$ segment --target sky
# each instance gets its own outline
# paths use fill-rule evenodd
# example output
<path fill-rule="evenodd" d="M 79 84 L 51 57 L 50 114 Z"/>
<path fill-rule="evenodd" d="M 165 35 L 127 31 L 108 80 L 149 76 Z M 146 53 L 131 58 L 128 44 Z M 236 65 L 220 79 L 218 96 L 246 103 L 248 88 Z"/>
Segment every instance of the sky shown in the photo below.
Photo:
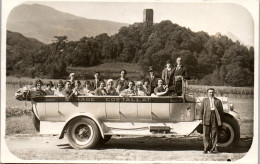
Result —
<path fill-rule="evenodd" d="M 154 23 L 158 23 L 164 20 L 170 20 L 174 23 L 189 28 L 195 32 L 200 31 L 204 31 L 214 36 L 217 32 L 230 37 L 235 41 L 237 39 L 243 44 L 249 46 L 253 46 L 254 42 L 254 22 L 249 12 L 243 7 L 239 5 L 228 3 L 200 3 L 154 2 L 73 2 L 69 1 L 65 2 L 60 1 L 38 2 L 30 2 L 26 4 L 41 4 L 55 8 L 57 10 L 69 13 L 74 15 L 92 19 L 108 20 L 118 22 L 126 23 L 130 24 L 143 21 L 143 10 L 149 8 L 154 9 Z"/>

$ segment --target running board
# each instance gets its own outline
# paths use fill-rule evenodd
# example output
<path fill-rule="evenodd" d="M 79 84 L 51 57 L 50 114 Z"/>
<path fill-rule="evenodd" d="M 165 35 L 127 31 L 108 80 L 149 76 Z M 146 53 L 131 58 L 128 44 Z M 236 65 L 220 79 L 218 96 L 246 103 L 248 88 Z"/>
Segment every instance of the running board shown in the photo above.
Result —
<path fill-rule="evenodd" d="M 103 123 L 104 131 L 104 135 L 154 135 L 158 134 L 169 135 L 176 135 L 187 136 L 192 133 L 195 129 L 201 122 L 200 120 L 196 120 L 196 121 L 191 122 L 187 122 L 167 123 L 140 123 L 124 122 L 126 123 L 118 122 L 105 122 Z M 156 127 L 161 130 L 156 131 L 155 128 Z"/>

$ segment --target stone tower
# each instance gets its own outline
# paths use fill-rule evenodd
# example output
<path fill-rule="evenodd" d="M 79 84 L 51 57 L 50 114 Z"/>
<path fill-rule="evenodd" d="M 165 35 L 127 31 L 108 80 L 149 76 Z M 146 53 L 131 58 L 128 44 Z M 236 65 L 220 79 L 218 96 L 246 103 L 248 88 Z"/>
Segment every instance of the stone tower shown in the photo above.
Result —
<path fill-rule="evenodd" d="M 153 9 L 144 9 L 143 14 L 143 22 L 145 27 L 153 25 Z"/>

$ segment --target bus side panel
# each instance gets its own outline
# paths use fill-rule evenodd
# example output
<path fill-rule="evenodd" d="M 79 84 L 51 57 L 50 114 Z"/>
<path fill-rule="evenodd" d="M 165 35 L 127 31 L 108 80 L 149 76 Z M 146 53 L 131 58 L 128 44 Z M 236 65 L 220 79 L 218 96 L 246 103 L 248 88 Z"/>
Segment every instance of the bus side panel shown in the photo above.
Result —
<path fill-rule="evenodd" d="M 194 121 L 195 117 L 195 103 L 170 103 L 170 121 L 177 122 L 183 121 L 185 122 L 190 121 Z"/>
<path fill-rule="evenodd" d="M 46 111 L 46 121 L 56 121 L 60 119 L 59 116 L 58 107 L 59 109 L 59 103 L 55 102 L 47 102 L 45 103 L 46 107 L 45 105 Z"/>
<path fill-rule="evenodd" d="M 46 116 L 46 110 L 45 112 L 46 109 L 45 102 L 40 102 L 42 103 L 33 103 L 33 108 L 36 109 L 37 115 L 39 116 L 39 120 L 45 120 Z"/>
<path fill-rule="evenodd" d="M 150 103 L 137 103 L 138 113 L 137 112 L 138 118 L 138 120 L 152 120 L 152 116 L 151 114 L 152 104 Z"/>
<path fill-rule="evenodd" d="M 60 121 L 65 121 L 72 115 L 79 113 L 88 113 L 96 118 L 96 119 L 101 120 L 105 120 L 106 118 L 105 107 L 105 103 L 103 102 L 94 102 L 96 103 L 90 102 L 60 102 L 59 105 Z"/>
<path fill-rule="evenodd" d="M 123 120 L 129 120 L 129 121 L 133 120 L 137 120 L 137 103 L 130 103 L 120 102 L 120 119 Z"/>
<path fill-rule="evenodd" d="M 158 98 L 152 98 L 152 111 L 151 116 L 152 114 L 152 120 L 169 121 L 170 116 L 169 103 L 169 97 L 162 97 Z"/>

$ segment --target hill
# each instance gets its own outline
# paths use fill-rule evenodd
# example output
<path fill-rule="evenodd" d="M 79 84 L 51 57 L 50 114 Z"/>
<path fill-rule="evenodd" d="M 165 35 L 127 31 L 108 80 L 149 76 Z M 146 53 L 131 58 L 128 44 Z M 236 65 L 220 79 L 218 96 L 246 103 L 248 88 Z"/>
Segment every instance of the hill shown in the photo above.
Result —
<path fill-rule="evenodd" d="M 7 69 L 7 73 L 22 76 L 56 78 L 61 78 L 67 75 L 66 68 L 85 67 L 89 67 L 96 66 L 105 61 L 132 63 L 136 63 L 141 66 L 142 71 L 146 74 L 148 66 L 153 65 L 159 77 L 161 76 L 161 71 L 164 69 L 166 60 L 170 59 L 174 65 L 177 58 L 182 57 L 184 64 L 189 71 L 194 84 L 218 85 L 233 86 L 254 86 L 254 47 L 249 48 L 242 44 L 238 41 L 234 42 L 226 36 L 219 33 L 213 36 L 208 35 L 206 32 L 194 32 L 189 29 L 182 27 L 167 20 L 157 23 L 150 26 L 146 26 L 142 23 L 136 23 L 126 27 L 121 27 L 117 33 L 111 36 L 104 34 L 100 34 L 94 37 L 83 37 L 79 40 L 75 41 L 67 41 L 67 36 L 55 36 L 53 43 L 27 51 L 19 50 L 24 54 L 20 60 L 14 60 L 6 65 L 13 69 Z"/>
<path fill-rule="evenodd" d="M 23 4 L 14 8 L 11 12 L 8 18 L 7 23 L 7 29 L 13 31 L 19 32 L 28 37 L 35 38 L 45 43 L 51 43 L 53 36 L 57 36 L 64 35 L 68 36 L 68 40 L 78 40 L 84 36 L 90 37 L 91 36 L 95 36 L 101 33 L 106 33 L 109 35 L 115 34 L 121 26 L 125 26 L 128 24 L 109 21 L 101 20 L 88 19 L 63 12 L 58 11 L 53 8 L 44 5 L 34 4 L 31 5 L 27 4 Z"/>
<path fill-rule="evenodd" d="M 14 32 L 7 30 L 7 45 L 9 48 L 12 47 L 19 47 L 29 50 L 35 48 L 41 47 L 41 46 L 45 45 L 45 44 L 41 42 L 36 39 L 32 38 L 28 38 L 17 32 Z"/>

